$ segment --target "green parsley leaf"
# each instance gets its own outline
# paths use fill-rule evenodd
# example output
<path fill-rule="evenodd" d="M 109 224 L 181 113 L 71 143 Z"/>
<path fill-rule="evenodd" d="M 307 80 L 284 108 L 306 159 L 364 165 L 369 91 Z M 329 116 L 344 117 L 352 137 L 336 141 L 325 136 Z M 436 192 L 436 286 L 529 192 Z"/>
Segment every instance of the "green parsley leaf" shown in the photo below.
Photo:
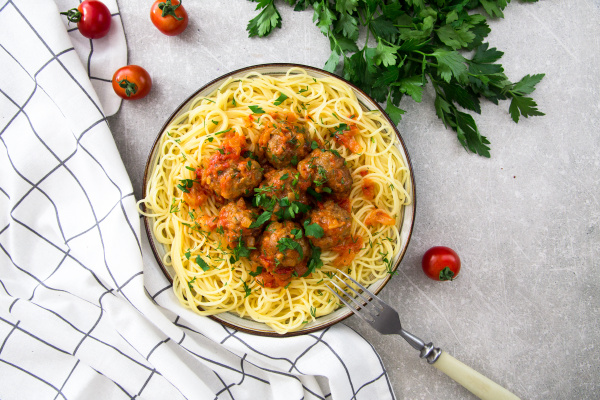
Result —
<path fill-rule="evenodd" d="M 277 243 L 278 250 L 281 254 L 282 253 L 288 250 L 294 250 L 298 252 L 300 259 L 304 258 L 304 254 L 301 245 L 293 239 L 287 238 L 281 238 Z"/>
<path fill-rule="evenodd" d="M 258 217 L 256 221 L 252 222 L 249 227 L 251 229 L 260 227 L 262 225 L 266 222 L 271 219 L 272 212 L 268 211 L 265 211 Z"/>
<path fill-rule="evenodd" d="M 274 105 L 277 106 L 281 105 L 287 98 L 288 100 L 288 96 L 287 96 L 283 93 L 280 92 L 280 93 L 279 97 L 275 100 Z"/>
<path fill-rule="evenodd" d="M 232 128 L 228 128 L 227 130 L 224 130 L 214 133 L 215 136 L 231 131 Z"/>
<path fill-rule="evenodd" d="M 246 28 L 249 33 L 249 37 L 257 36 L 262 37 L 267 35 L 275 28 L 281 28 L 281 17 L 274 5 L 274 0 L 260 0 L 255 10 L 262 9 L 258 16 L 250 20 Z"/>
<path fill-rule="evenodd" d="M 307 271 L 301 277 L 306 277 L 316 270 L 318 268 L 320 268 L 324 265 L 320 257 L 321 255 L 321 248 L 317 247 L 310 244 L 311 248 L 311 254 L 307 263 Z M 331 275 L 330 278 L 334 278 L 332 273 L 326 273 L 326 275 Z"/>
<path fill-rule="evenodd" d="M 323 237 L 324 233 L 324 231 L 322 227 L 317 223 L 315 223 L 309 224 L 309 220 L 305 220 L 303 226 L 304 224 L 305 235 L 310 237 L 319 238 Z"/>
<path fill-rule="evenodd" d="M 509 109 L 509 111 L 514 122 L 518 123 L 519 119 L 521 115 L 526 118 L 530 116 L 541 116 L 546 114 L 540 112 L 537 108 L 537 104 L 532 98 L 528 97 L 518 96 L 513 96 Z"/>
<path fill-rule="evenodd" d="M 209 270 L 210 268 L 206 262 L 198 255 L 195 260 L 196 264 L 205 272 Z"/>
<path fill-rule="evenodd" d="M 244 298 L 248 297 L 251 293 L 252 292 L 250 287 L 249 287 L 245 281 L 242 281 L 243 285 L 243 288 L 245 292 L 245 294 Z"/>
<path fill-rule="evenodd" d="M 254 114 L 264 114 L 265 112 L 260 106 L 254 105 L 252 105 L 248 107 L 250 108 L 250 109 L 253 113 Z"/>

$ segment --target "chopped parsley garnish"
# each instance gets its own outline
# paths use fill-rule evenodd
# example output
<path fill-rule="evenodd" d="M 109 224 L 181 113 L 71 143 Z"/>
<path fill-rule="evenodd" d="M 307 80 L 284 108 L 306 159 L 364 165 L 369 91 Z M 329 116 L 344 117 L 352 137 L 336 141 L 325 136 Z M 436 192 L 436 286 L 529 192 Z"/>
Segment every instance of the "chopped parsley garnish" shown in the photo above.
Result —
<path fill-rule="evenodd" d="M 301 260 L 304 256 L 304 254 L 301 245 L 293 239 L 287 238 L 282 238 L 277 242 L 278 246 L 278 250 L 281 254 L 282 253 L 289 249 L 297 251 Z"/>
<path fill-rule="evenodd" d="M 305 235 L 310 237 L 319 238 L 323 237 L 324 233 L 324 231 L 322 227 L 317 223 L 315 223 L 309 224 L 309 220 L 305 220 L 304 225 Z"/>
<path fill-rule="evenodd" d="M 233 250 L 233 254 L 234 254 L 232 258 L 237 262 L 241 257 L 249 257 L 252 250 L 256 248 L 252 247 L 246 247 L 244 243 L 243 244 L 242 236 L 240 236 L 238 240 L 238 244 L 236 246 Z"/>
<path fill-rule="evenodd" d="M 297 201 L 290 202 L 288 198 L 282 198 L 279 203 L 281 209 L 274 213 L 279 219 L 288 220 L 294 219 L 298 213 L 305 213 L 310 210 L 310 206 Z"/>
<path fill-rule="evenodd" d="M 269 211 L 265 211 L 258 217 L 256 221 L 252 222 L 249 227 L 250 228 L 257 228 L 259 227 L 266 222 L 271 219 L 272 212 Z"/>
<path fill-rule="evenodd" d="M 392 260 L 390 259 L 388 259 L 388 252 L 382 253 L 384 252 L 379 251 L 378 253 L 382 256 L 382 260 L 385 264 L 387 273 L 391 275 L 397 275 L 398 273 L 398 271 L 394 271 L 393 269 Z"/>
<path fill-rule="evenodd" d="M 320 268 L 324 265 L 320 257 L 321 255 L 321 248 L 311 245 L 312 252 L 307 264 L 308 269 L 307 270 L 302 276 L 302 277 L 306 277 L 316 270 L 314 269 Z"/>
<path fill-rule="evenodd" d="M 323 196 L 319 193 L 315 191 L 312 187 L 309 187 L 306 192 L 313 197 L 318 201 L 321 201 Z"/>
<path fill-rule="evenodd" d="M 326 193 L 331 193 L 332 191 L 329 187 L 325 187 L 321 190 Z"/>
<path fill-rule="evenodd" d="M 195 260 L 196 264 L 205 272 L 209 270 L 210 268 L 206 262 L 198 255 Z"/>
<path fill-rule="evenodd" d="M 189 260 L 191 256 L 191 252 L 189 248 L 184 254 L 184 256 L 185 256 L 187 260 Z"/>
<path fill-rule="evenodd" d="M 243 153 L 243 157 L 245 158 L 249 158 L 252 159 L 256 161 L 258 161 L 258 157 L 252 152 L 250 151 L 246 151 Z"/>
<path fill-rule="evenodd" d="M 196 169 L 188 166 L 185 166 L 185 168 L 191 171 L 196 171 Z"/>
<path fill-rule="evenodd" d="M 302 238 L 302 231 L 303 230 L 294 228 L 294 229 L 291 230 L 291 234 L 295 236 L 294 237 L 295 239 L 299 239 Z"/>
<path fill-rule="evenodd" d="M 320 166 L 317 166 L 317 171 L 320 176 L 318 179 L 316 179 L 313 181 L 316 186 L 322 186 L 328 180 L 327 173 L 327 172 L 324 167 Z"/>
<path fill-rule="evenodd" d="M 298 163 L 299 162 L 298 159 L 297 155 L 294 155 L 291 159 L 290 161 L 292 165 L 296 166 Z"/>
<path fill-rule="evenodd" d="M 288 179 L 289 175 L 290 174 L 286 173 L 284 174 L 278 179 L 283 180 L 284 180 Z"/>
<path fill-rule="evenodd" d="M 250 108 L 250 109 L 253 113 L 254 114 L 264 114 L 265 112 L 260 106 L 254 105 L 252 105 L 248 107 Z"/>
<path fill-rule="evenodd" d="M 251 293 L 251 289 L 244 280 L 243 282 L 242 280 L 243 286 L 243 288 L 245 292 L 245 294 L 244 298 L 248 297 Z"/>
<path fill-rule="evenodd" d="M 226 133 L 230 131 L 231 131 L 232 128 L 228 128 L 227 130 L 224 130 L 214 133 L 215 136 L 220 135 L 224 133 Z"/>
<path fill-rule="evenodd" d="M 305 87 L 307 88 L 299 90 L 297 93 L 300 94 L 308 91 L 308 86 Z"/>
<path fill-rule="evenodd" d="M 274 104 L 275 106 L 279 106 L 281 104 L 289 97 L 282 93 L 280 93 L 280 96 L 275 100 Z"/>
<path fill-rule="evenodd" d="M 194 181 L 193 179 L 182 179 L 184 180 L 180 180 L 180 184 L 177 185 L 177 189 L 178 187 L 182 192 L 186 193 L 190 193 L 189 189 L 193 187 Z"/>
<path fill-rule="evenodd" d="M 196 277 L 193 278 L 193 279 L 187 282 L 189 289 L 191 290 L 193 289 L 192 284 L 196 281 Z"/>
<path fill-rule="evenodd" d="M 317 142 L 316 141 L 312 141 L 311 145 L 311 149 L 314 150 L 318 148 L 319 148 L 319 146 Z"/>
<path fill-rule="evenodd" d="M 316 307 L 311 306 L 310 309 L 310 313 L 312 317 L 316 319 Z"/>
<path fill-rule="evenodd" d="M 173 202 L 170 207 L 170 213 L 175 213 L 180 211 L 178 205 L 179 204 L 176 204 L 177 199 L 173 199 Z"/>

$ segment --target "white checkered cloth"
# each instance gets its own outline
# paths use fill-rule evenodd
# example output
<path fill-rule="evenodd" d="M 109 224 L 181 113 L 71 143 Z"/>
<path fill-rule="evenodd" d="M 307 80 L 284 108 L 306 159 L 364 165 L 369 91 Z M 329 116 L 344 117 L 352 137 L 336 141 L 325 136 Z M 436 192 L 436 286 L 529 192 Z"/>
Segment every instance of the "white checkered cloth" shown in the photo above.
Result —
<path fill-rule="evenodd" d="M 58 13 L 70 6 L 69 1 L 35 0 L 2 0 L 0 8 L 0 399 L 13 399 L 279 399 L 283 400 L 304 399 L 394 399 L 385 369 L 372 347 L 356 333 L 341 324 L 323 331 L 293 338 L 266 338 L 244 334 L 197 315 L 180 306 L 154 260 L 145 237 L 141 233 L 131 185 L 104 116 L 119 109 L 119 101 L 107 89 L 113 70 L 126 59 L 123 31 L 115 1 L 107 2 L 113 14 L 113 31 L 105 38 L 91 41 L 81 39 Z M 108 50 L 122 53 L 109 55 Z"/>

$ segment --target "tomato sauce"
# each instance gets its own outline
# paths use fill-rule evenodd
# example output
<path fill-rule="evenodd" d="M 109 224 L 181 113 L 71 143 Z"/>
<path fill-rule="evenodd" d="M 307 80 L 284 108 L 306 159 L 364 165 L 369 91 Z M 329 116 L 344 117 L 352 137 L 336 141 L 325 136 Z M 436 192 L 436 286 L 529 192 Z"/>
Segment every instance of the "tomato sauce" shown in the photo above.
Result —
<path fill-rule="evenodd" d="M 189 193 L 183 193 L 183 200 L 188 204 L 189 208 L 196 208 L 201 206 L 206 203 L 212 192 L 208 189 L 201 185 L 198 177 L 197 179 L 199 180 L 194 182 L 193 186 L 189 189 Z M 200 171 L 198 168 L 196 171 L 197 178 Z"/>
<path fill-rule="evenodd" d="M 374 182 L 370 179 L 368 178 L 364 178 L 363 181 L 362 186 L 362 190 L 363 194 L 367 200 L 372 200 L 375 198 L 376 186 Z"/>
<path fill-rule="evenodd" d="M 374 225 L 378 223 L 383 225 L 392 226 L 396 223 L 395 219 L 388 214 L 384 211 L 380 209 L 374 209 L 368 216 L 365 220 L 365 225 L 370 226 Z"/>
<path fill-rule="evenodd" d="M 333 261 L 334 266 L 337 268 L 350 265 L 363 246 L 363 241 L 361 236 L 357 236 L 355 237 L 349 237 L 346 243 L 333 247 L 332 250 L 337 253 L 338 253 L 338 257 Z"/>
<path fill-rule="evenodd" d="M 362 148 L 358 142 L 354 138 L 355 135 L 359 133 L 359 131 L 356 124 L 351 123 L 348 130 L 344 130 L 341 134 L 337 132 L 334 137 L 335 141 L 342 144 L 351 151 L 356 154 L 361 152 Z"/>

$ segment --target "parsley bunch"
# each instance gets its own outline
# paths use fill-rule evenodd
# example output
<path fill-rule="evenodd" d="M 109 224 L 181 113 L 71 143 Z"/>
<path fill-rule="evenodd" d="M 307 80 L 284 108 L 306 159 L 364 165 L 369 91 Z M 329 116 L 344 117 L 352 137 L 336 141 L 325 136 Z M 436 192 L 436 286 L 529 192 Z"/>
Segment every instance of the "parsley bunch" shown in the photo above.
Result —
<path fill-rule="evenodd" d="M 545 115 L 538 110 L 536 102 L 529 96 L 545 74 L 527 75 L 516 83 L 510 81 L 498 61 L 504 53 L 483 41 L 491 31 L 486 17 L 501 18 L 509 0 L 284 0 L 298 12 L 311 7 L 314 12 L 313 22 L 330 41 L 331 54 L 324 67 L 328 71 L 337 72 L 381 103 L 386 102 L 386 111 L 396 125 L 404 112 L 399 107 L 400 99 L 409 95 L 415 102 L 421 102 L 425 86 L 430 82 L 435 92 L 435 111 L 445 126 L 453 129 L 464 148 L 486 157 L 490 156 L 488 139 L 480 133 L 475 121 L 469 111 L 481 113 L 480 99 L 485 98 L 496 104 L 501 100 L 511 99 L 509 111 L 515 123 L 522 117 Z M 247 28 L 250 37 L 268 35 L 275 27 L 281 27 L 281 18 L 273 0 L 250 0 L 257 2 L 261 12 L 249 22 Z M 360 32 L 365 43 L 360 48 L 358 42 Z M 535 2 L 538 0 L 519 0 L 525 2 Z"/>

